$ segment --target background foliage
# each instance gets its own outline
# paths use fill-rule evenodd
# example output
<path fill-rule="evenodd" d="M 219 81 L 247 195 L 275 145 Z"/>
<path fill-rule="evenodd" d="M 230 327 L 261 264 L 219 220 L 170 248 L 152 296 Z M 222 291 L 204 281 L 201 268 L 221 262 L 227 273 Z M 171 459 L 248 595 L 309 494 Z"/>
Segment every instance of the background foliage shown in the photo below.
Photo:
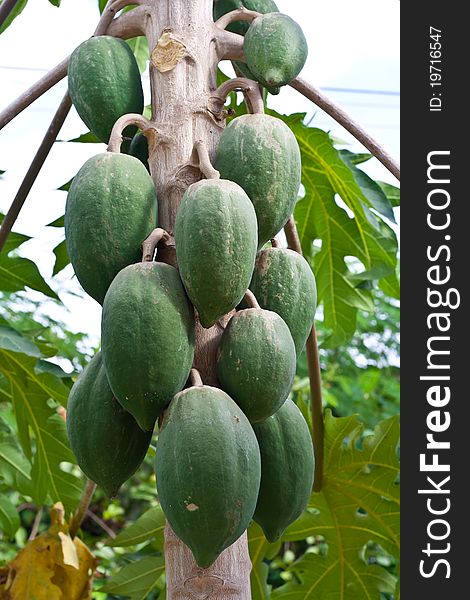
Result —
<path fill-rule="evenodd" d="M 328 133 L 304 123 L 304 114 L 285 116 L 271 112 L 291 126 L 301 147 L 303 192 L 294 211 L 304 253 L 316 276 L 320 303 L 317 318 L 326 412 L 325 479 L 322 493 L 313 493 L 306 513 L 286 531 L 280 543 L 268 544 L 256 523 L 249 529 L 253 599 L 396 599 L 399 542 L 398 443 L 399 346 L 397 256 L 394 209 L 399 203 L 399 191 L 395 187 L 370 179 L 359 166 L 371 156 L 339 149 Z M 0 257 L 0 598 L 3 585 L 1 565 L 13 559 L 26 544 L 33 527 L 44 533 L 51 524 L 48 512 L 42 509 L 59 501 L 64 504 L 66 520 L 76 508 L 85 482 L 67 443 L 64 418 L 70 386 L 96 350 L 84 335 L 71 333 L 65 324 L 44 315 L 31 289 L 60 303 L 60 289 L 42 276 L 35 263 L 21 256 L 21 246 L 29 237 L 14 231 Z M 142 467 L 121 489 L 115 499 L 106 498 L 98 488 L 82 527 L 81 537 L 97 558 L 93 599 L 128 597 L 141 600 L 165 597 L 163 550 L 164 518 L 156 497 L 152 444 Z M 300 356 L 292 395 L 311 427 L 309 390 L 305 354 Z M 55 261 L 52 280 L 69 262 L 64 241 L 54 249 Z M 140 37 L 129 41 L 143 69 L 148 50 Z M 228 102 L 237 115 L 245 112 L 245 108 L 234 93 Z M 72 141 L 89 144 L 96 141 L 89 132 Z M 48 226 L 62 229 L 63 217 Z M 26 5 L 26 0 L 17 4 L 17 13 Z M 70 181 L 59 188 L 66 193 Z"/>

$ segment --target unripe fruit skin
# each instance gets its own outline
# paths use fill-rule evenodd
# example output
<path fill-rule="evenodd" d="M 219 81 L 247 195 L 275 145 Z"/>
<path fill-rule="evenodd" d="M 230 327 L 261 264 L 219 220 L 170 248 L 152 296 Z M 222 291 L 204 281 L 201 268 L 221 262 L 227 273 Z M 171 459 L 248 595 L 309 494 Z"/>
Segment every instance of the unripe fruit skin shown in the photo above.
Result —
<path fill-rule="evenodd" d="M 306 508 L 312 491 L 314 472 L 314 454 L 309 428 L 297 406 L 288 399 L 276 413 L 264 421 L 253 425 L 254 430 L 260 447 L 262 470 L 260 489 L 254 519 L 262 528 L 267 539 L 272 543 L 281 537 L 285 529 L 299 517 Z"/>
<path fill-rule="evenodd" d="M 68 400 L 66 425 L 70 445 L 80 467 L 87 477 L 102 487 L 108 496 L 114 496 L 124 481 L 131 477 L 143 461 L 151 440 L 152 432 L 143 432 L 129 413 L 124 410 L 114 397 L 108 383 L 100 352 L 89 363 L 73 386 Z"/>
<path fill-rule="evenodd" d="M 296 367 L 296 356 L 294 343 L 288 327 L 280 316 L 273 312 L 252 308 L 237 312 L 230 320 L 221 338 L 217 362 L 217 375 L 222 387 L 237 403 L 251 422 L 262 421 L 277 411 L 288 397 L 294 378 Z"/>
<path fill-rule="evenodd" d="M 289 17 L 281 13 L 275 12 L 265 14 L 255 19 L 251 24 L 244 38 L 244 50 L 247 66 L 258 81 L 274 94 L 279 93 L 279 88 L 293 80 L 301 71 L 306 61 L 308 51 L 306 39 L 299 25 Z"/>
<path fill-rule="evenodd" d="M 232 11 L 243 7 L 250 10 L 264 14 L 270 12 L 278 12 L 278 6 L 271 0 L 215 0 L 213 13 L 215 21 L 225 14 Z M 226 30 L 244 36 L 249 28 L 250 21 L 234 21 L 227 26 Z M 245 63 L 238 61 L 232 61 L 232 64 L 241 72 L 242 76 L 252 80 L 256 79 Z"/>
<path fill-rule="evenodd" d="M 191 549 L 199 567 L 208 568 L 221 552 L 237 540 L 247 527 L 254 513 L 260 483 L 260 458 L 258 445 L 252 427 L 241 410 L 230 397 L 221 390 L 207 386 L 188 388 L 176 395 L 165 414 L 163 424 L 158 437 L 155 463 L 158 492 L 163 511 L 176 535 Z"/>
<path fill-rule="evenodd" d="M 235 183 L 221 179 L 201 180 L 192 185 L 186 190 L 177 213 L 174 232 L 177 258 L 180 274 L 189 297 L 199 313 L 202 326 L 208 328 L 239 303 L 248 287 L 253 271 L 257 245 L 257 228 L 256 215 L 252 204 L 242 188 Z"/>
<path fill-rule="evenodd" d="M 84 290 L 101 304 L 111 282 L 120 270 L 128 265 L 139 261 L 141 257 L 140 245 L 156 226 L 157 216 L 157 203 L 153 181 L 143 165 L 138 159 L 125 155 L 107 152 L 99 154 L 87 160 L 75 177 L 68 193 L 65 214 L 65 233 L 67 249 L 76 275 Z"/>
<path fill-rule="evenodd" d="M 110 385 L 117 399 L 135 418 L 143 430 L 153 429 L 155 420 L 171 400 L 175 393 L 182 389 L 187 380 L 194 356 L 194 311 L 188 300 L 176 269 L 164 263 L 147 262 L 131 265 L 120 272 L 111 285 L 105 298 L 102 317 L 102 351 Z"/>
<path fill-rule="evenodd" d="M 116 120 L 125 114 L 132 113 L 143 114 L 144 100 L 140 74 L 136 60 L 128 44 L 122 40 L 109 36 L 97 36 L 87 40 L 75 49 L 70 58 L 68 70 L 68 88 L 71 99 L 81 118 L 93 133 L 104 143 L 108 143 L 110 134 Z M 133 126 L 125 129 L 125 135 L 132 136 L 137 128 Z"/>
<path fill-rule="evenodd" d="M 297 356 L 302 352 L 313 324 L 317 301 L 317 294 L 315 278 L 307 261 L 299 254 L 289 249 L 279 248 L 267 248 L 258 253 L 250 288 L 262 308 L 275 312 L 281 316 L 289 327 L 295 345 Z"/>
<path fill-rule="evenodd" d="M 301 178 L 301 160 L 299 146 L 293 133 L 283 121 L 272 116 L 261 114 L 241 115 L 233 120 L 223 132 L 220 141 L 215 160 L 216 166 L 222 177 L 238 183 L 245 191 L 254 205 L 258 223 L 258 244 L 260 248 L 279 232 L 292 213 L 297 200 Z"/>
<path fill-rule="evenodd" d="M 149 156 L 148 147 L 148 141 L 146 137 L 143 133 L 137 133 L 132 139 L 129 146 L 129 154 L 140 160 L 146 168 L 149 173 L 150 171 L 148 160 Z"/>

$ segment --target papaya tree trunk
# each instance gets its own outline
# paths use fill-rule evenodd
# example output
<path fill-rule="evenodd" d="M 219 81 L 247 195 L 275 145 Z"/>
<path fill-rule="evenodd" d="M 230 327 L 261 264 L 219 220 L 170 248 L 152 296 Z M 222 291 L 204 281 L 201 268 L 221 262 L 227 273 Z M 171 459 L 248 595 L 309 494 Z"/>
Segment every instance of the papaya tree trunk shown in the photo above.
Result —
<path fill-rule="evenodd" d="M 215 119 L 208 109 L 209 99 L 216 89 L 216 76 L 219 59 L 215 28 L 212 17 L 213 0 L 149 0 L 145 29 L 150 51 L 150 79 L 152 98 L 152 124 L 157 132 L 149 140 L 149 163 L 158 198 L 159 226 L 172 234 L 177 210 L 187 186 L 202 178 L 194 151 L 195 142 L 202 142 L 212 160 L 225 123 Z M 201 569 L 196 565 L 191 552 L 177 537 L 167 523 L 165 531 L 165 548 L 167 595 L 168 600 L 247 600 L 251 599 L 250 584 L 250 564 L 246 533 L 222 553 L 209 569 Z M 194 362 L 206 384 L 217 385 L 215 370 L 215 353 L 223 328 L 221 323 L 205 331 L 198 322 L 196 332 L 196 354 Z M 175 248 L 170 246 L 159 252 L 158 259 L 176 265 Z"/>

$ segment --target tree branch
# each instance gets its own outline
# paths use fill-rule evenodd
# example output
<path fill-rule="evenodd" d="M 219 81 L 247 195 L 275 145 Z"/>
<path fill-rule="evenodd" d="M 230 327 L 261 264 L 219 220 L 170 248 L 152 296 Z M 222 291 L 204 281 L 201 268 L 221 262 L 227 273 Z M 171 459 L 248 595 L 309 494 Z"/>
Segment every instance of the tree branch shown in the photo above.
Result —
<path fill-rule="evenodd" d="M 15 100 L 0 113 L 0 130 L 26 108 L 37 99 L 66 76 L 68 67 L 69 57 L 67 57 Z"/>
<path fill-rule="evenodd" d="M 23 93 L 0 113 L 0 130 L 26 108 L 66 76 L 68 67 L 69 57 L 66 58 Z M 127 12 L 113 20 L 106 31 L 108 35 L 125 39 L 135 37 L 143 34 L 143 22 L 147 13 L 147 8 L 144 6 L 139 6 L 131 11 Z M 108 18 L 107 14 L 103 13 L 102 17 Z M 97 34 L 95 30 L 95 35 L 102 35 L 103 32 Z"/>
<path fill-rule="evenodd" d="M 87 509 L 85 516 L 88 517 L 94 521 L 104 532 L 108 534 L 109 537 L 113 539 L 116 538 L 116 533 L 108 526 L 104 520 L 97 516 L 94 512 L 89 509 Z"/>
<path fill-rule="evenodd" d="M 18 1 L 19 0 L 3 0 L 0 6 L 0 28 L 6 20 Z"/>
<path fill-rule="evenodd" d="M 358 124 L 342 109 L 324 95 L 316 88 L 302 79 L 296 78 L 288 84 L 295 89 L 323 110 L 348 131 L 372 153 L 399 181 L 400 179 L 400 170 L 399 166 L 389 154 Z"/>
<path fill-rule="evenodd" d="M 158 244 L 161 240 L 168 241 L 170 240 L 170 236 L 164 229 L 160 228 L 155 228 L 145 240 L 142 244 L 142 262 L 149 262 L 153 261 L 154 255 Z"/>
<path fill-rule="evenodd" d="M 255 11 L 249 10 L 244 7 L 239 8 L 225 14 L 216 21 L 215 22 L 216 27 L 220 28 L 221 30 L 225 30 L 227 26 L 233 22 L 238 21 L 248 21 L 250 22 L 262 14 Z"/>
<path fill-rule="evenodd" d="M 85 516 L 87 512 L 93 495 L 96 488 L 96 484 L 92 481 L 88 479 L 82 494 L 79 504 L 75 513 L 70 522 L 69 527 L 69 533 L 71 538 L 73 539 L 77 533 Z"/>
<path fill-rule="evenodd" d="M 264 101 L 258 83 L 252 80 L 242 77 L 235 77 L 221 84 L 209 99 L 208 107 L 211 113 L 218 119 L 225 119 L 226 115 L 223 108 L 226 98 L 231 92 L 239 90 L 243 92 L 250 114 L 264 113 Z"/>
<path fill-rule="evenodd" d="M 313 442 L 315 453 L 315 473 L 313 489 L 318 492 L 321 490 L 323 478 L 324 448 L 324 424 L 320 365 L 315 325 L 313 323 L 311 331 L 306 344 L 307 361 L 309 376 L 311 399 L 311 408 L 313 432 Z M 286 224 L 284 228 L 289 248 L 302 255 L 302 250 L 298 233 L 293 217 L 291 216 Z"/>
<path fill-rule="evenodd" d="M 153 128 L 152 124 L 145 116 L 135 113 L 130 113 L 125 115 L 124 115 L 117 120 L 114 125 L 111 132 L 108 144 L 108 152 L 114 152 L 119 153 L 123 138 L 122 133 L 125 128 L 130 125 L 135 125 L 141 129 L 143 134 L 147 137 L 150 135 L 150 132 Z"/>
<path fill-rule="evenodd" d="M 39 528 L 43 514 L 43 508 L 41 505 L 38 510 L 36 514 L 28 540 L 34 540 L 36 537 L 38 533 Z"/>
<path fill-rule="evenodd" d="M 214 27 L 214 38 L 216 42 L 218 61 L 229 59 L 227 60 L 236 60 L 245 61 L 245 58 L 243 48 L 243 36 L 235 33 Z"/>
<path fill-rule="evenodd" d="M 60 130 L 71 107 L 71 101 L 67 92 L 61 102 L 52 120 L 37 152 L 9 209 L 0 228 L 0 252 L 1 252 L 13 225 L 16 220 L 33 185 L 43 165 Z"/>

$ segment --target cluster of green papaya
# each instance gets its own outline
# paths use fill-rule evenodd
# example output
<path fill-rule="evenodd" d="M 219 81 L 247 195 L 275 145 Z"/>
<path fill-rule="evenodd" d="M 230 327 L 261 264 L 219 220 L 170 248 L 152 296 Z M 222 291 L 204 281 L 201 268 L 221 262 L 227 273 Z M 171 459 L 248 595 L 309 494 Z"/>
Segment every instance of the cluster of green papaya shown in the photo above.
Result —
<path fill-rule="evenodd" d="M 217 19 L 230 12 L 242 7 L 262 14 L 256 18 L 250 24 L 246 21 L 235 21 L 229 24 L 227 29 L 232 32 L 244 36 L 244 43 L 243 48 L 246 62 L 234 61 L 235 70 L 240 72 L 243 76 L 259 82 L 272 94 L 278 94 L 282 86 L 287 84 L 298 75 L 306 62 L 308 49 L 305 37 L 300 26 L 287 15 L 280 13 L 273 0 L 214 0 L 213 19 Z"/>
<path fill-rule="evenodd" d="M 158 494 L 164 512 L 175 533 L 189 546 L 199 567 L 207 567 L 244 532 L 252 518 L 259 523 L 270 541 L 276 541 L 306 507 L 313 483 L 314 457 L 310 431 L 299 409 L 289 398 L 297 361 L 312 327 L 316 305 L 315 279 L 309 265 L 297 252 L 267 244 L 281 230 L 292 213 L 300 185 L 300 151 L 294 135 L 283 121 L 261 113 L 236 117 L 223 132 L 214 162 L 221 178 L 205 179 L 188 186 L 177 211 L 174 233 L 178 269 L 161 262 L 141 262 L 141 244 L 157 225 L 157 199 L 154 184 L 143 162 L 130 155 L 108 152 L 92 157 L 81 167 L 68 193 L 65 218 L 66 244 L 75 273 L 85 291 L 102 305 L 102 346 L 71 389 L 67 410 L 67 428 L 71 447 L 83 472 L 112 496 L 136 470 L 147 452 L 156 421 L 160 418 L 155 466 Z M 141 94 L 134 92 L 136 72 L 127 45 L 106 36 L 85 41 L 72 55 L 69 82 L 72 100 L 90 129 L 106 142 L 115 120 L 127 112 L 141 112 Z M 204 385 L 193 369 L 196 319 L 207 329 L 227 315 L 231 315 L 218 347 L 216 372 L 220 388 Z M 111 79 L 103 88 L 85 74 L 96 74 L 105 64 Z M 119 107 L 112 97 L 125 96 L 119 90 L 129 84 L 133 91 Z M 120 81 L 116 83 L 110 73 L 110 59 Z"/>

